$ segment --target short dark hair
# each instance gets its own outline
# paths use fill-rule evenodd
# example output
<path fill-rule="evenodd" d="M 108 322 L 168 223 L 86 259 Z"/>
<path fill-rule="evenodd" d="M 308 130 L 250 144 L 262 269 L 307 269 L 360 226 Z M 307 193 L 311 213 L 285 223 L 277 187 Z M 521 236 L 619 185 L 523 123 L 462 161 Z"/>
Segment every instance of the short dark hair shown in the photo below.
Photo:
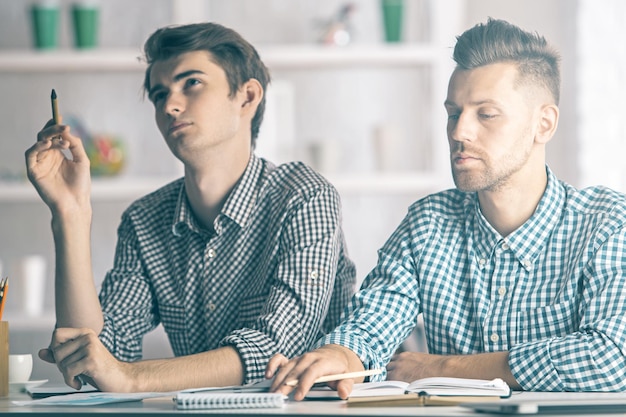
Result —
<path fill-rule="evenodd" d="M 549 45 L 545 38 L 536 33 L 527 32 L 518 27 L 503 20 L 489 18 L 487 22 L 476 25 L 457 37 L 457 42 L 454 48 L 453 58 L 458 68 L 467 70 L 495 63 L 506 62 L 511 62 L 517 65 L 522 82 L 528 81 L 543 86 L 551 93 L 556 104 L 558 104 L 560 97 L 560 57 L 557 51 Z"/>
<path fill-rule="evenodd" d="M 270 81 L 270 74 L 254 47 L 235 31 L 218 24 L 209 22 L 184 25 L 174 25 L 161 28 L 155 31 L 146 41 L 144 47 L 144 57 L 148 65 L 145 75 L 143 88 L 148 93 L 150 89 L 150 74 L 153 64 L 158 61 L 163 61 L 187 52 L 200 51 L 207 51 L 212 55 L 212 60 L 224 70 L 229 84 L 230 92 L 230 98 L 234 96 L 241 86 L 250 79 L 255 79 L 261 84 L 264 93 Z M 258 106 L 251 123 L 251 139 L 253 148 L 263 119 L 265 108 L 265 93 Z"/>

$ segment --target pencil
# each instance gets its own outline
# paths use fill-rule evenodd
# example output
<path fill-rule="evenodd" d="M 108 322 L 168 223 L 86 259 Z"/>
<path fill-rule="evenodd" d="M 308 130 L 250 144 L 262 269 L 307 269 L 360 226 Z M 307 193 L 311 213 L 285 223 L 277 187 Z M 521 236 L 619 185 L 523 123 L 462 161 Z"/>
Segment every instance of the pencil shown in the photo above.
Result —
<path fill-rule="evenodd" d="M 7 297 L 8 289 L 8 277 L 5 277 L 2 281 L 0 285 L 0 320 L 2 319 L 5 302 Z"/>
<path fill-rule="evenodd" d="M 54 89 L 52 89 L 51 96 L 52 114 L 55 125 L 60 123 L 58 108 L 57 95 Z"/>
<path fill-rule="evenodd" d="M 356 372 L 337 374 L 329 375 L 318 378 L 314 381 L 315 384 L 320 383 L 353 378 L 369 376 L 376 375 L 382 373 L 383 369 L 375 369 L 371 370 L 368 370 Z M 284 384 L 292 387 L 298 385 L 299 381 L 296 379 L 288 381 Z"/>

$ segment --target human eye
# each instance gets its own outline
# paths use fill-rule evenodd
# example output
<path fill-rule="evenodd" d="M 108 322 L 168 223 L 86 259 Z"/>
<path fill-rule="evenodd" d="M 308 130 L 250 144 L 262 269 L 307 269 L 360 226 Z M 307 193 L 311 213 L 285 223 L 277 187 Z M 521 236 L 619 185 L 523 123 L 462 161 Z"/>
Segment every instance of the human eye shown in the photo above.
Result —
<path fill-rule="evenodd" d="M 457 109 L 453 109 L 451 108 L 446 110 L 447 112 L 449 122 L 450 121 L 455 121 L 459 119 L 461 112 Z"/>
<path fill-rule="evenodd" d="M 498 116 L 498 112 L 496 110 L 490 109 L 483 109 L 478 111 L 478 117 L 483 120 L 490 120 L 494 119 Z"/>
<path fill-rule="evenodd" d="M 185 80 L 185 88 L 190 88 L 195 86 L 201 84 L 201 80 L 200 79 L 191 77 Z"/>
<path fill-rule="evenodd" d="M 460 116 L 461 110 L 456 106 L 446 102 L 445 107 L 445 108 L 447 115 L 449 121 L 457 121 Z"/>
<path fill-rule="evenodd" d="M 155 105 L 159 103 L 161 101 L 166 97 L 166 92 L 162 90 L 157 90 L 150 93 L 149 98 Z"/>

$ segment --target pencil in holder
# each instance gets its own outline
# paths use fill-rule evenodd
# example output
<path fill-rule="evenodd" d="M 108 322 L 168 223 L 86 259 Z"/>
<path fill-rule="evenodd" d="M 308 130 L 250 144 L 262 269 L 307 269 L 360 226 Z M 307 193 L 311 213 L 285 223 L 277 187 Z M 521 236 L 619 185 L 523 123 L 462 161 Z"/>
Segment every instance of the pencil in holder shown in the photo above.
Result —
<path fill-rule="evenodd" d="M 6 321 L 0 321 L 0 397 L 4 397 L 8 395 L 9 391 L 9 371 L 8 367 L 9 363 L 9 323 Z"/>

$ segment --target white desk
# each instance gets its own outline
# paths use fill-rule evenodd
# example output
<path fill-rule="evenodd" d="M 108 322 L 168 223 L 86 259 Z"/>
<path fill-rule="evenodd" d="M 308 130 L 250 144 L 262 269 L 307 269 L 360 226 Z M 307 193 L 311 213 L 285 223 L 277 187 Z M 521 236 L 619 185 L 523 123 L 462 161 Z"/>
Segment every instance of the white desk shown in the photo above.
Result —
<path fill-rule="evenodd" d="M 70 407 L 64 406 L 46 407 L 28 407 L 13 405 L 11 401 L 31 399 L 28 395 L 11 393 L 8 397 L 0 398 L 0 415 L 5 416 L 16 416 L 33 415 L 45 417 L 51 417 L 58 416 L 71 417 L 83 415 L 112 416 L 121 417 L 142 414 L 165 416 L 177 416 L 187 414 L 240 416 L 245 417 L 252 415 L 285 416 L 373 416 L 396 417 L 412 416 L 453 417 L 473 417 L 478 416 L 485 417 L 490 414 L 474 413 L 468 409 L 460 407 L 387 407 L 383 408 L 371 407 L 364 408 L 358 407 L 347 407 L 344 401 L 315 401 L 293 402 L 287 403 L 285 407 L 277 409 L 219 410 L 177 410 L 171 398 L 146 399 L 141 402 L 132 402 L 90 407 Z M 626 399 L 626 394 L 556 393 L 516 393 L 510 400 L 523 400 L 561 398 L 592 398 L 618 396 Z M 611 416 L 619 415 L 626 416 L 626 407 L 622 414 L 611 414 Z M 597 414 L 597 416 L 609 416 L 606 414 Z M 585 414 L 592 417 L 596 414 Z"/>

